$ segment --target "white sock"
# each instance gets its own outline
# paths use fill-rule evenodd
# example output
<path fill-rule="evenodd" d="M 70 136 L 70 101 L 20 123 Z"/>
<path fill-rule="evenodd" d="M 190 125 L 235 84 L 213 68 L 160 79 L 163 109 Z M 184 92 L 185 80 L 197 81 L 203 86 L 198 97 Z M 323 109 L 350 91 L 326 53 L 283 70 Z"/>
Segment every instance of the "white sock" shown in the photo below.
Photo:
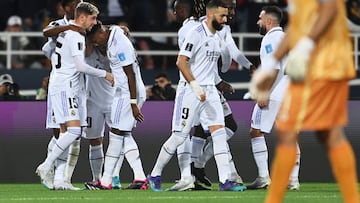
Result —
<path fill-rule="evenodd" d="M 231 152 L 229 150 L 229 163 L 230 175 L 229 179 L 232 181 L 236 181 L 238 179 L 239 175 L 235 166 L 234 161 L 233 161 Z"/>
<path fill-rule="evenodd" d="M 66 164 L 68 156 L 69 148 L 67 148 L 55 161 L 55 169 L 54 180 L 54 184 L 56 184 L 63 183 L 65 180 L 65 172 Z"/>
<path fill-rule="evenodd" d="M 191 177 L 191 166 L 190 168 L 191 160 L 191 143 L 189 135 L 185 140 L 177 149 L 177 155 L 179 167 L 181 174 L 181 179 L 183 180 L 189 177 Z"/>
<path fill-rule="evenodd" d="M 256 137 L 251 139 L 252 150 L 255 161 L 258 168 L 258 176 L 261 177 L 267 177 L 269 176 L 268 163 L 268 151 L 264 135 L 260 137 Z"/>
<path fill-rule="evenodd" d="M 44 162 L 45 165 L 49 166 L 49 167 L 53 165 L 55 161 L 60 155 L 62 153 L 70 146 L 70 144 L 74 142 L 81 134 L 81 128 L 79 127 L 68 127 L 68 130 L 61 136 L 59 136 L 59 138 L 53 148 L 51 153 L 50 154 L 46 159 Z"/>
<path fill-rule="evenodd" d="M 56 143 L 56 139 L 55 136 L 52 136 L 52 137 L 48 144 L 48 149 L 46 150 L 48 150 L 47 155 L 48 157 L 51 152 L 53 147 Z"/>
<path fill-rule="evenodd" d="M 299 145 L 300 144 L 296 143 L 297 147 L 296 159 L 296 163 L 291 173 L 290 178 L 292 180 L 297 180 L 299 176 L 300 160 L 301 153 L 300 150 Z"/>
<path fill-rule="evenodd" d="M 124 136 L 120 136 L 115 134 L 111 132 L 109 132 L 109 143 L 105 158 L 104 167 L 104 171 L 102 179 L 101 177 L 101 183 L 105 186 L 109 186 L 112 182 L 112 177 L 113 171 L 120 156 L 123 146 Z"/>
<path fill-rule="evenodd" d="M 169 161 L 174 154 L 178 146 L 183 143 L 188 135 L 188 134 L 185 135 L 177 132 L 173 132 L 171 136 L 168 139 L 162 146 L 156 162 L 153 169 L 151 173 L 151 176 L 161 176 L 162 171 L 165 166 Z"/>
<path fill-rule="evenodd" d="M 199 162 L 199 159 L 202 155 L 203 151 L 206 141 L 207 140 L 199 137 L 194 137 L 194 135 L 191 139 L 191 162 L 195 162 L 193 163 L 195 164 Z"/>
<path fill-rule="evenodd" d="M 126 158 L 129 164 L 133 171 L 134 175 L 134 180 L 145 180 L 146 178 L 142 165 L 142 163 L 140 157 L 138 146 L 133 137 L 130 131 L 125 137 L 124 140 L 124 152 Z"/>
<path fill-rule="evenodd" d="M 124 159 L 125 156 L 123 151 L 121 151 L 120 156 L 116 164 L 116 166 L 113 172 L 113 176 L 112 174 L 113 177 L 118 176 L 119 176 L 120 170 L 121 170 Z"/>
<path fill-rule="evenodd" d="M 216 162 L 218 170 L 219 181 L 222 183 L 226 183 L 224 182 L 228 179 L 230 172 L 229 165 L 228 144 L 226 140 L 227 134 L 226 136 L 226 132 L 224 128 L 220 128 L 220 129 L 214 131 L 211 135 L 213 141 L 214 155 Z"/>
<path fill-rule="evenodd" d="M 225 127 L 227 138 L 227 140 L 231 139 L 233 137 L 234 133 L 230 128 Z"/>
<path fill-rule="evenodd" d="M 69 150 L 66 167 L 65 170 L 65 180 L 70 183 L 71 183 L 71 179 L 75 168 L 77 163 L 80 151 L 80 138 L 78 138 L 69 146 Z"/>
<path fill-rule="evenodd" d="M 104 158 L 103 145 L 101 144 L 99 145 L 94 146 L 90 145 L 89 148 L 89 161 L 92 173 L 93 179 L 93 181 L 100 180 L 102 172 L 102 168 L 104 163 Z"/>
<path fill-rule="evenodd" d="M 213 143 L 212 139 L 209 139 L 209 141 L 206 145 L 201 156 L 199 157 L 198 162 L 194 162 L 194 166 L 197 168 L 205 168 L 206 163 L 214 156 L 214 152 Z"/>

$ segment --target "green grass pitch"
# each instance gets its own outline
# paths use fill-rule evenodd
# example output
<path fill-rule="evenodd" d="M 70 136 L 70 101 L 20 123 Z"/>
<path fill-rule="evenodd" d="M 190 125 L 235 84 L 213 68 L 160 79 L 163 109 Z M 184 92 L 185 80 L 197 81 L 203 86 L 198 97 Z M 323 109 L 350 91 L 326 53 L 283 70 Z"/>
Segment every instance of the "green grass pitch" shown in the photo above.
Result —
<path fill-rule="evenodd" d="M 175 192 L 154 192 L 150 190 L 144 191 L 127 190 L 93 191 L 86 190 L 76 191 L 51 191 L 46 189 L 40 184 L 0 184 L 0 202 L 4 202 L 8 203 L 15 202 L 24 202 L 49 203 L 65 202 L 69 203 L 78 202 L 100 202 L 104 203 L 109 202 L 134 203 L 134 202 L 151 203 L 185 203 L 189 202 L 194 203 L 229 203 L 233 202 L 250 203 L 258 203 L 263 202 L 267 190 L 249 190 L 242 192 L 222 192 L 216 191 L 218 187 L 213 186 L 213 191 L 197 191 Z M 301 187 L 299 191 L 287 191 L 284 202 L 291 203 L 335 203 L 342 202 L 342 198 L 337 185 L 334 183 L 301 183 Z M 168 183 L 164 183 L 162 188 L 169 188 L 172 184 Z M 78 187 L 82 187 L 82 184 L 73 184 Z M 122 185 L 128 185 L 123 183 Z"/>

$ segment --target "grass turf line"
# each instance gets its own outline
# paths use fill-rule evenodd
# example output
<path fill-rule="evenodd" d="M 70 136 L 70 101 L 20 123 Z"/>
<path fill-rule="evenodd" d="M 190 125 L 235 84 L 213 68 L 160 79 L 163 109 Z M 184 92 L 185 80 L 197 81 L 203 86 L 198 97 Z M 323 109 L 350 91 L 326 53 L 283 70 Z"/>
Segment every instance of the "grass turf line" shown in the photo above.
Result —
<path fill-rule="evenodd" d="M 194 203 L 228 203 L 233 202 L 256 203 L 263 202 L 264 198 L 266 194 L 266 190 L 249 190 L 242 192 L 217 192 L 217 184 L 213 184 L 213 191 L 197 191 L 175 192 L 154 192 L 150 190 L 144 191 L 132 190 L 88 191 L 90 190 L 74 191 L 51 191 L 46 189 L 40 184 L 0 184 L 0 202 L 49 202 L 53 203 L 62 202 L 100 202 L 104 203 L 109 202 L 114 202 L 131 203 L 135 202 L 154 203 L 185 203 L 189 202 Z M 343 202 L 336 183 L 301 183 L 300 191 L 291 191 L 287 192 L 284 203 L 302 203 L 306 202 L 317 203 L 334 203 Z M 171 183 L 164 183 L 163 188 L 167 188 L 173 185 Z M 75 186 L 82 187 L 82 184 L 75 184 Z M 122 183 L 123 187 L 128 184 Z"/>

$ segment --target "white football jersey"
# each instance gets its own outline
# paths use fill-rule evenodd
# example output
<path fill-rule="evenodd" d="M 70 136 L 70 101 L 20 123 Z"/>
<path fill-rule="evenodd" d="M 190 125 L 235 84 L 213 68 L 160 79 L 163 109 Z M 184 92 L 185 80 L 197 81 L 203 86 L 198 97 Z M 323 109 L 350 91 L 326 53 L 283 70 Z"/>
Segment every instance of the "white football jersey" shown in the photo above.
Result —
<path fill-rule="evenodd" d="M 190 30 L 189 34 L 187 35 L 183 44 L 180 50 L 179 55 L 183 55 L 189 58 L 189 63 L 190 69 L 197 82 L 201 85 L 214 85 L 214 71 L 218 72 L 217 71 L 217 63 L 221 53 L 219 38 L 216 34 L 211 33 L 206 24 L 203 20 L 199 25 Z M 186 81 L 180 71 L 180 81 L 185 82 Z"/>
<path fill-rule="evenodd" d="M 260 54 L 260 59 L 262 64 L 268 63 L 268 61 L 270 57 L 280 44 L 285 34 L 284 33 L 282 28 L 280 27 L 275 27 L 268 31 L 264 37 L 263 38 L 261 43 Z M 284 75 L 285 65 L 286 61 L 286 57 L 280 61 L 280 62 L 278 67 L 274 67 L 275 69 L 279 69 L 279 72 L 277 77 L 271 89 L 270 98 L 272 100 L 278 101 L 282 101 L 282 99 L 284 95 L 288 85 L 288 80 L 289 82 L 288 76 Z"/>
<path fill-rule="evenodd" d="M 81 84 L 80 74 L 77 70 L 75 66 L 74 56 L 79 56 L 84 58 L 85 44 L 85 37 L 79 33 L 71 30 L 67 30 L 67 31 L 60 33 L 57 39 L 55 52 L 53 55 L 56 59 L 52 64 L 52 68 L 54 72 L 50 81 L 49 84 L 52 93 L 55 93 L 65 89 L 66 88 L 70 88 L 75 90 L 79 90 L 83 88 L 86 84 Z"/>
<path fill-rule="evenodd" d="M 137 98 L 146 98 L 146 90 L 141 76 L 141 72 L 136 57 L 136 53 L 134 48 L 131 42 L 124 34 L 122 29 L 118 26 L 113 26 L 110 28 L 111 32 L 107 44 L 108 48 L 107 55 L 110 61 L 110 67 L 114 75 L 115 81 L 115 87 L 120 89 L 123 97 L 130 97 L 130 93 L 128 83 L 128 79 L 122 67 L 132 64 L 134 73 L 135 73 L 137 92 Z"/>
<path fill-rule="evenodd" d="M 42 50 L 46 56 L 50 59 L 52 59 L 51 57 L 55 50 L 56 44 L 56 37 L 48 37 L 48 41 L 43 45 Z M 68 25 L 69 23 L 69 21 L 65 15 L 62 19 L 59 19 L 55 21 L 53 21 L 49 23 L 48 27 L 52 27 Z"/>
<path fill-rule="evenodd" d="M 235 43 L 235 42 L 232 37 L 230 25 L 224 25 L 224 26 L 219 32 L 218 30 L 218 34 L 225 44 L 226 48 L 227 48 L 231 58 L 232 59 L 242 66 L 249 69 L 252 64 L 244 55 L 239 49 Z M 225 72 L 227 71 L 222 71 Z"/>
<path fill-rule="evenodd" d="M 190 31 L 190 30 L 194 28 L 195 26 L 200 24 L 200 21 L 196 20 L 194 17 L 190 17 L 185 20 L 184 21 L 181 28 L 179 29 L 178 34 L 178 45 L 180 50 L 182 46 L 184 41 L 185 41 L 185 38 Z"/>
<path fill-rule="evenodd" d="M 97 105 L 101 107 L 107 106 L 111 106 L 114 93 L 114 89 L 111 85 L 105 78 L 101 78 L 88 75 L 87 76 L 86 85 L 87 99 Z M 94 47 L 90 55 L 86 57 L 85 58 L 86 63 L 90 65 L 95 68 L 106 70 L 107 72 L 111 72 L 110 67 L 110 63 L 108 58 L 102 54 L 101 54 L 99 50 L 95 48 Z"/>

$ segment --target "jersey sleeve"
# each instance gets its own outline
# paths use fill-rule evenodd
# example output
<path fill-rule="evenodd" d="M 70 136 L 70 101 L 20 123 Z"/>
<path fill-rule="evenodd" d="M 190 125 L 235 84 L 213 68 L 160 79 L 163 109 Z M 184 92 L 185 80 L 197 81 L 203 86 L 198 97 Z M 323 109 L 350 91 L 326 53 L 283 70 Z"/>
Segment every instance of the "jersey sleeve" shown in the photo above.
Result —
<path fill-rule="evenodd" d="M 193 29 L 187 34 L 183 43 L 180 49 L 179 54 L 179 55 L 183 55 L 189 57 L 187 58 L 191 58 L 195 53 L 201 41 L 201 37 L 197 29 Z"/>
<path fill-rule="evenodd" d="M 116 59 L 112 61 L 113 65 L 118 66 L 127 66 L 134 63 L 136 60 L 134 50 L 135 52 L 135 50 L 130 40 L 124 35 L 123 31 L 119 28 L 115 30 L 116 32 L 113 37 L 112 42 L 109 48 L 110 55 L 114 57 Z"/>
<path fill-rule="evenodd" d="M 80 55 L 84 56 L 85 48 L 85 37 L 80 34 L 76 32 L 68 32 L 68 36 L 67 39 L 69 43 L 71 54 L 71 56 L 76 56 Z"/>
<path fill-rule="evenodd" d="M 272 60 L 272 56 L 274 53 L 278 48 L 281 42 L 282 38 L 282 36 L 278 36 L 272 35 L 274 36 L 269 36 L 264 42 L 262 49 L 263 49 L 263 53 L 264 53 L 261 60 L 261 63 L 264 64 L 269 62 L 269 60 Z M 280 66 L 276 66 L 278 67 L 274 67 L 274 69 L 280 69 Z"/>

